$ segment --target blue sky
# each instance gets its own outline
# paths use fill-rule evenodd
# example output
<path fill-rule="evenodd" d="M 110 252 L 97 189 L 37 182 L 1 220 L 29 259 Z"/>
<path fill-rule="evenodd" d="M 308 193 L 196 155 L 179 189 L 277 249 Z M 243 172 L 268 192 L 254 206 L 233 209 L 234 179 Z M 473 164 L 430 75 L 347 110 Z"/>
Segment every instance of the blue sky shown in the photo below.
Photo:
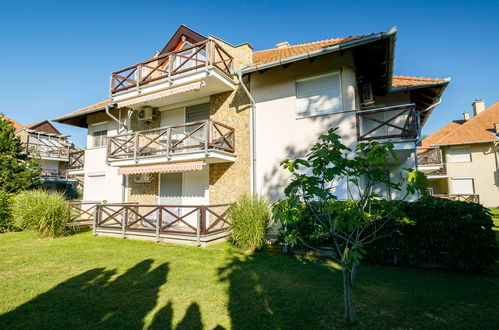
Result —
<path fill-rule="evenodd" d="M 184 24 L 206 35 L 212 34 L 234 44 L 250 42 L 256 50 L 274 47 L 277 42 L 288 41 L 293 44 L 337 37 L 386 31 L 393 26 L 398 26 L 395 69 L 395 74 L 442 78 L 451 77 L 452 81 L 444 96 L 442 104 L 438 107 L 425 127 L 424 133 L 431 133 L 452 119 L 459 119 L 476 98 L 486 99 L 487 106 L 499 101 L 499 1 L 371 1 L 273 1 L 269 2 L 173 1 L 1 1 L 0 6 L 0 71 L 4 77 L 0 81 L 0 111 L 24 124 L 52 118 L 107 98 L 109 75 L 113 71 L 148 58 L 165 43 L 180 24 Z M 65 125 L 59 125 L 63 132 L 71 135 L 77 144 L 84 145 L 84 130 Z"/>

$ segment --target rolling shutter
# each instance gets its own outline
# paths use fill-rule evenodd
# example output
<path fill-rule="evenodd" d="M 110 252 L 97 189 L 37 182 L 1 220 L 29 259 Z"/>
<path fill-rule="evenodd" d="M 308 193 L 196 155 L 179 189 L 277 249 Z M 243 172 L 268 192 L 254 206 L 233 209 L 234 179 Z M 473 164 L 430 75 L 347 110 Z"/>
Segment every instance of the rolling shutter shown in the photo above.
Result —
<path fill-rule="evenodd" d="M 342 111 L 341 86 L 340 73 L 338 72 L 307 78 L 299 79 L 296 82 L 297 103 L 298 117 L 304 117 L 327 114 Z"/>

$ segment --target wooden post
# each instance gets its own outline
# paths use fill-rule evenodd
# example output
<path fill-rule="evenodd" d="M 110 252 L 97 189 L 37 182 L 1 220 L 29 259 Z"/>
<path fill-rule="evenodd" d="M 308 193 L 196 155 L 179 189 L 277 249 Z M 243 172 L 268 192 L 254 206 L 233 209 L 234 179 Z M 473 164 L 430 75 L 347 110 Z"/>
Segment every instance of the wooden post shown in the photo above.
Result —
<path fill-rule="evenodd" d="M 160 242 L 160 230 L 162 222 L 162 210 L 160 206 L 158 206 L 156 221 L 156 242 Z"/>
<path fill-rule="evenodd" d="M 95 208 L 93 214 L 92 232 L 95 237 L 96 235 L 96 229 L 98 217 L 98 209 L 99 205 L 97 204 L 96 203 Z"/>
<path fill-rule="evenodd" d="M 128 212 L 127 211 L 126 207 L 127 206 L 123 207 L 121 220 L 122 230 L 121 237 L 122 239 L 126 238 L 125 234 L 126 232 L 126 228 Z"/>
<path fill-rule="evenodd" d="M 204 218 L 205 210 L 203 206 L 199 206 L 201 207 L 198 207 L 199 213 L 197 218 L 196 235 L 197 247 L 201 246 L 200 239 L 200 235 L 202 231 L 202 227 L 204 222 Z"/>
<path fill-rule="evenodd" d="M 133 152 L 134 161 L 137 162 L 137 151 L 139 144 L 138 136 L 138 132 L 135 132 L 134 137 L 134 154 Z"/>

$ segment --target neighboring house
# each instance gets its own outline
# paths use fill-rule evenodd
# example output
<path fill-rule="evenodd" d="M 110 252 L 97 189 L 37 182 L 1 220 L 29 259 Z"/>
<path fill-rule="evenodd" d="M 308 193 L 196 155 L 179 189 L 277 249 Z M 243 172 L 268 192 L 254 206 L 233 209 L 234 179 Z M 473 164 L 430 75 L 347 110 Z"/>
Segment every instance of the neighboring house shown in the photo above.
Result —
<path fill-rule="evenodd" d="M 457 199 L 478 202 L 488 207 L 497 207 L 499 203 L 499 159 L 498 150 L 499 118 L 499 102 L 486 109 L 484 100 L 478 100 L 472 103 L 473 111 L 473 118 L 469 118 L 469 113 L 465 111 L 463 120 L 454 120 L 423 140 L 422 145 L 418 150 L 418 164 L 421 171 L 426 172 L 431 184 L 429 192 L 434 195 L 452 199 Z"/>
<path fill-rule="evenodd" d="M 269 50 L 255 51 L 249 43 L 235 46 L 213 36 L 206 37 L 182 25 L 161 50 L 153 58 L 112 73 L 110 84 L 110 99 L 59 117 L 55 121 L 88 129 L 83 168 L 77 169 L 85 175 L 84 201 L 107 201 L 91 210 L 97 215 L 95 233 L 126 236 L 155 236 L 156 240 L 166 239 L 203 244 L 225 236 L 227 207 L 243 194 L 258 193 L 275 200 L 282 196 L 290 176 L 279 165 L 284 158 L 304 155 L 317 140 L 318 136 L 333 127 L 338 127 L 344 143 L 353 149 L 359 141 L 370 139 L 392 140 L 400 163 L 393 162 L 388 170 L 393 180 L 399 180 L 405 168 L 416 168 L 415 152 L 421 128 L 440 99 L 450 79 L 440 79 L 393 76 L 393 69 L 396 31 L 293 45 L 283 42 Z M 336 192 L 342 198 L 349 198 L 344 182 Z M 380 191 L 388 198 L 397 198 L 401 194 L 393 191 Z"/>
<path fill-rule="evenodd" d="M 42 183 L 42 188 L 51 191 L 56 191 L 64 193 L 69 196 L 74 196 L 79 182 L 77 177 L 68 173 L 68 158 L 71 151 L 73 152 L 79 150 L 68 140 L 68 136 L 65 136 L 54 127 L 50 122 L 46 120 L 27 125 L 23 125 L 10 118 L 5 118 L 13 124 L 16 134 L 20 139 L 26 152 L 31 155 L 38 155 L 40 158 L 40 163 L 42 170 L 40 176 Z"/>

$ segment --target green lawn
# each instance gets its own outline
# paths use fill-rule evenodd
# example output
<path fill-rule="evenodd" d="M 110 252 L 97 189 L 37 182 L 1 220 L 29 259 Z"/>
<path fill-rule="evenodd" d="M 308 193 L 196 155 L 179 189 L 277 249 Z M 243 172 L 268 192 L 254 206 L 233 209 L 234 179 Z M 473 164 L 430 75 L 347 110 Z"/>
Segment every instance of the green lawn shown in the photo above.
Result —
<path fill-rule="evenodd" d="M 174 329 L 224 328 L 245 329 L 313 329 L 342 327 L 342 286 L 341 273 L 336 265 L 324 260 L 305 259 L 280 254 L 278 249 L 269 250 L 249 256 L 236 253 L 225 244 L 204 248 L 199 248 L 99 237 L 94 237 L 88 232 L 60 239 L 40 239 L 30 232 L 0 234 L 0 328 L 115 329 L 121 328 Z M 499 324 L 499 270 L 488 276 L 459 274 L 447 272 L 405 269 L 367 265 L 361 265 L 356 290 L 356 304 L 360 328 L 470 328 L 493 329 Z"/>

